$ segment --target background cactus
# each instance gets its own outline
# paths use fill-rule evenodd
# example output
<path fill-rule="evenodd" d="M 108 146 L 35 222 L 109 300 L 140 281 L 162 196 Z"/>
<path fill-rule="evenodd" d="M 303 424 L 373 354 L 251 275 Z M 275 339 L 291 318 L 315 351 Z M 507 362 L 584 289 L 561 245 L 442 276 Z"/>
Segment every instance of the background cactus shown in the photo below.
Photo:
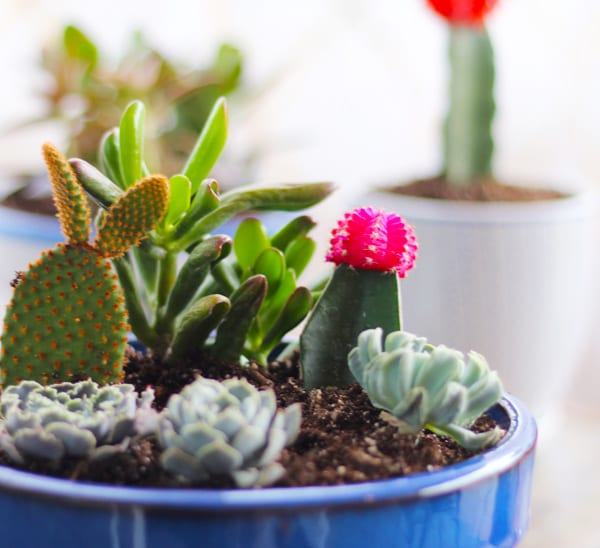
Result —
<path fill-rule="evenodd" d="M 440 434 L 450 436 L 467 449 L 474 450 L 496 443 L 503 435 L 502 429 L 496 428 L 487 432 L 476 434 L 466 428 L 499 400 L 502 394 L 502 387 L 496 372 L 491 372 L 485 359 L 475 352 L 470 352 L 466 361 L 460 352 L 441 346 L 434 347 L 428 344 L 425 339 L 400 331 L 387 334 L 384 349 L 382 345 L 383 331 L 378 328 L 364 331 L 358 338 L 358 344 L 348 355 L 349 369 L 367 393 L 373 405 L 388 412 L 403 432 L 419 432 L 423 427 Z"/>
<path fill-rule="evenodd" d="M 311 388 L 326 386 L 345 386 L 354 382 L 354 378 L 348 369 L 346 357 L 354 345 L 359 334 L 367 328 L 382 327 L 386 333 L 401 329 L 401 309 L 399 281 L 414 264 L 417 246 L 413 229 L 400 216 L 366 208 L 358 208 L 344 216 L 332 233 L 331 246 L 327 259 L 337 265 L 332 277 L 314 308 L 300 338 L 301 358 L 304 387 Z"/>
<path fill-rule="evenodd" d="M 26 381 L 7 387 L 0 396 L 0 447 L 16 462 L 22 463 L 26 460 L 39 459 L 57 461 L 65 457 L 100 459 L 105 458 L 125 449 L 131 437 L 148 433 L 154 429 L 156 412 L 151 407 L 154 395 L 148 388 L 139 399 L 133 385 L 119 384 L 101 387 L 89 380 L 76 383 L 65 382 L 45 387 L 34 381 Z"/>
<path fill-rule="evenodd" d="M 283 448 L 295 439 L 300 425 L 300 404 L 294 404 L 282 411 L 277 412 L 274 392 L 270 389 L 259 391 L 243 379 L 230 379 L 220 382 L 199 377 L 196 381 L 184 388 L 180 394 L 173 395 L 159 417 L 159 440 L 164 450 L 161 456 L 161 464 L 166 470 L 187 481 L 196 482 L 217 476 L 231 477 L 239 487 L 254 487 L 271 484 L 279 478 L 283 470 L 275 460 Z"/>
<path fill-rule="evenodd" d="M 130 322 L 135 336 L 158 356 L 178 358 L 206 347 L 208 335 L 222 322 L 237 333 L 252 336 L 253 330 L 246 325 L 242 330 L 239 323 L 255 316 L 262 301 L 261 294 L 266 291 L 268 303 L 275 291 L 274 276 L 250 277 L 244 264 L 242 274 L 226 279 L 226 269 L 218 265 L 231 251 L 232 241 L 227 236 L 210 234 L 235 215 L 253 210 L 298 210 L 315 204 L 331 193 L 334 187 L 330 183 L 282 184 L 271 186 L 248 186 L 220 194 L 216 181 L 207 178 L 224 146 L 227 133 L 227 114 L 225 101 L 221 99 L 215 105 L 182 171 L 169 179 L 170 195 L 167 213 L 146 242 L 114 263 L 125 293 Z M 144 157 L 144 105 L 137 101 L 130 104 L 123 114 L 119 127 L 107 134 L 101 145 L 100 163 L 103 173 L 84 161 L 76 159 L 70 162 L 88 193 L 104 208 L 110 208 L 115 200 L 129 188 L 133 181 L 149 172 Z M 233 360 L 239 359 L 241 351 L 250 349 L 256 354 L 277 343 L 268 335 L 268 344 L 244 341 L 231 346 L 218 341 L 214 350 Z M 245 240 L 246 254 L 263 251 L 262 241 Z M 294 238 L 295 254 L 302 255 L 303 236 L 299 233 Z M 265 268 L 271 268 L 277 261 L 268 259 L 269 251 L 264 258 Z M 304 308 L 307 300 L 304 292 L 299 300 Z M 184 261 L 177 258 L 181 255 L 187 255 Z"/>
<path fill-rule="evenodd" d="M 429 5 L 450 23 L 449 34 L 449 57 L 450 67 L 449 104 L 443 132 L 444 150 L 444 168 L 443 173 L 447 181 L 453 185 L 466 185 L 492 175 L 493 144 L 492 128 L 495 111 L 494 90 L 495 73 L 493 48 L 488 34 L 484 26 L 484 16 L 495 6 L 496 0 L 428 0 Z"/>
<path fill-rule="evenodd" d="M 83 378 L 90 377 L 101 383 L 120 380 L 128 330 L 127 314 L 124 297 L 115 272 L 109 259 L 121 256 L 130 246 L 137 244 L 164 214 L 168 194 L 167 181 L 161 177 L 146 177 L 124 193 L 103 216 L 93 244 L 88 243 L 90 228 L 90 214 L 85 194 L 68 162 L 51 144 L 45 144 L 44 155 L 49 171 L 59 219 L 67 241 L 46 252 L 24 272 L 19 275 L 4 321 L 0 367 L 2 384 L 14 384 L 23 379 L 35 379 L 45 384 L 74 377 Z"/>

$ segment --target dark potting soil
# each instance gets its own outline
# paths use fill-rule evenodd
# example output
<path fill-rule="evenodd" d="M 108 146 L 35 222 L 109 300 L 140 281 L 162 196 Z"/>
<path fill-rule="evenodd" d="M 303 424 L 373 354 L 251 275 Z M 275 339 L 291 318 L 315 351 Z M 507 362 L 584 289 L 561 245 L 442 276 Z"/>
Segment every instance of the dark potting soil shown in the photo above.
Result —
<path fill-rule="evenodd" d="M 535 201 L 564 198 L 568 195 L 551 189 L 524 187 L 502 184 L 491 178 L 482 179 L 461 187 L 449 185 L 443 177 L 435 177 L 427 179 L 418 180 L 408 184 L 390 187 L 386 187 L 386 191 L 404 195 L 428 198 L 452 200 L 480 201 L 489 202 L 493 201 L 508 202 L 520 202 Z"/>
<path fill-rule="evenodd" d="M 278 404 L 282 408 L 296 402 L 302 404 L 302 426 L 296 441 L 282 452 L 280 460 L 286 473 L 275 486 L 332 485 L 382 479 L 433 470 L 470 458 L 477 453 L 467 451 L 450 439 L 425 431 L 415 434 L 399 434 L 397 428 L 381 418 L 380 411 L 373 407 L 358 383 L 345 388 L 328 388 L 305 390 L 301 384 L 297 359 L 273 363 L 267 371 L 254 363 L 244 368 L 236 364 L 215 362 L 200 356 L 187 363 L 169 367 L 130 349 L 124 382 L 133 383 L 140 392 L 150 385 L 155 387 L 155 402 L 158 409 L 163 407 L 171 394 L 178 392 L 198 375 L 221 380 L 231 377 L 243 377 L 259 388 L 272 388 L 276 393 Z M 127 451 L 106 461 L 95 463 L 74 459 L 57 465 L 40 461 L 27 466 L 27 470 L 59 477 L 114 484 L 171 487 L 184 487 L 176 479 L 163 471 L 158 464 L 159 447 L 153 438 L 135 441 Z M 477 421 L 472 430 L 483 431 L 494 428 L 495 422 L 485 415 Z M 234 487 L 230 480 L 216 480 L 201 486 L 212 488 Z M 5 456 L 0 453 L 0 463 L 10 464 Z"/>

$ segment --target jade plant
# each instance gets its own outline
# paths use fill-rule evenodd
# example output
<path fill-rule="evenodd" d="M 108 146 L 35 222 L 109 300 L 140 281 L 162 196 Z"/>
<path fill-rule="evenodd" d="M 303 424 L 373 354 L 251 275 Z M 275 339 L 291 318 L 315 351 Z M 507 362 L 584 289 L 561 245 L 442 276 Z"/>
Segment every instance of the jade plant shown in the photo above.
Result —
<path fill-rule="evenodd" d="M 240 228 L 233 242 L 229 236 L 217 234 L 222 225 L 236 215 L 255 210 L 299 210 L 315 204 L 331 193 L 333 185 L 329 183 L 281 184 L 266 186 L 245 186 L 220 194 L 217 182 L 208 177 L 225 144 L 227 129 L 227 112 L 225 100 L 221 98 L 215 105 L 189 157 L 179 172 L 169 178 L 169 201 L 166 214 L 141 245 L 113 263 L 124 290 L 131 328 L 136 337 L 159 357 L 174 360 L 198 351 L 209 351 L 218 357 L 236 361 L 242 356 L 263 358 L 285 333 L 303 319 L 312 304 L 310 291 L 297 287 L 297 277 L 314 251 L 314 246 L 305 236 L 314 223 L 304 216 L 292 221 L 269 239 L 258 221 L 246 221 Z M 138 180 L 148 174 L 144 151 L 144 128 L 145 106 L 136 100 L 125 109 L 119 125 L 107 134 L 100 145 L 100 170 L 81 159 L 71 159 L 71 164 L 84 188 L 103 210 L 108 208 Z M 235 256 L 225 261 L 233 246 Z M 211 338 L 216 329 L 216 340 Z"/>
<path fill-rule="evenodd" d="M 173 395 L 158 419 L 158 439 L 164 450 L 161 456 L 161 464 L 167 470 L 187 481 L 201 481 L 213 477 L 225 476 L 232 478 L 239 487 L 259 486 L 271 484 L 281 476 L 283 469 L 275 460 L 283 448 L 294 440 L 300 427 L 301 416 L 299 404 L 294 404 L 281 411 L 277 411 L 274 392 L 270 389 L 259 391 L 245 380 L 234 378 L 220 382 L 200 377 L 184 388 L 180 394 Z"/>
<path fill-rule="evenodd" d="M 381 328 L 364 330 L 358 337 L 358 343 L 348 356 L 349 369 L 365 390 L 374 406 L 386 411 L 401 432 L 414 433 L 426 428 L 436 433 L 452 437 L 465 448 L 472 450 L 495 444 L 503 435 L 503 431 L 498 427 L 482 433 L 475 433 L 467 428 L 490 407 L 498 401 L 502 394 L 502 386 L 496 373 L 491 371 L 484 357 L 475 352 L 470 352 L 466 361 L 462 353 L 441 345 L 435 347 L 426 343 L 426 339 L 401 331 L 388 332 L 383 345 Z"/>
<path fill-rule="evenodd" d="M 449 23 L 449 57 L 450 67 L 449 104 L 443 132 L 444 165 L 443 175 L 450 185 L 463 186 L 488 178 L 492 175 L 493 146 L 492 127 L 495 112 L 494 89 L 495 72 L 493 47 L 484 23 L 486 16 L 495 5 L 497 0 L 427 0 L 428 4 Z"/>
<path fill-rule="evenodd" d="M 139 243 L 165 214 L 168 198 L 168 182 L 163 176 L 151 176 L 143 178 L 118 197 L 102 217 L 94 241 L 90 244 L 91 216 L 86 196 L 70 165 L 61 153 L 51 144 L 44 144 L 44 156 L 49 172 L 59 219 L 66 241 L 47 251 L 14 281 L 13 297 L 6 311 L 1 339 L 0 384 L 14 384 L 23 379 L 34 379 L 45 384 L 73 378 L 91 378 L 102 384 L 121 380 L 129 327 L 124 295 L 111 262 L 126 253 L 130 247 Z"/>
<path fill-rule="evenodd" d="M 0 448 L 10 456 L 13 461 L 20 463 L 30 460 L 48 460 L 57 462 L 66 457 L 85 458 L 93 460 L 105 459 L 125 450 L 133 437 L 148 434 L 156 428 L 156 413 L 151 407 L 154 395 L 150 388 L 138 396 L 132 384 L 113 384 L 101 387 L 91 380 L 73 383 L 64 382 L 48 386 L 29 380 L 6 388 L 0 396 Z"/>

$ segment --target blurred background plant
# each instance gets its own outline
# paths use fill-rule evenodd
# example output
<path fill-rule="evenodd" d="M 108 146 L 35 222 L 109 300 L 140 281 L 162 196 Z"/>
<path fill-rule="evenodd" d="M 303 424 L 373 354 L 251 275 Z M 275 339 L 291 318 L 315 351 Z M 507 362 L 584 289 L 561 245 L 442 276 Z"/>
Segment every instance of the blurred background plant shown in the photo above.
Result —
<path fill-rule="evenodd" d="M 132 32 L 129 45 L 113 63 L 102 51 L 96 42 L 81 29 L 73 25 L 66 25 L 59 36 L 41 51 L 41 65 L 48 79 L 41 92 L 45 110 L 40 116 L 24 120 L 11 129 L 15 130 L 52 121 L 60 123 L 66 135 L 67 155 L 82 158 L 93 163 L 97 160 L 99 142 L 103 134 L 118 124 L 122 110 L 131 100 L 139 99 L 148 104 L 147 133 L 150 138 L 147 157 L 154 163 L 148 167 L 154 172 L 178 172 L 182 166 L 218 97 L 231 95 L 241 89 L 244 62 L 242 52 L 234 45 L 224 42 L 219 45 L 210 62 L 203 66 L 188 67 L 153 47 L 139 31 Z M 26 208 L 28 200 L 34 209 L 49 213 L 53 211 L 46 192 L 47 186 L 44 180 L 42 195 L 36 200 L 38 192 L 36 177 L 24 177 L 18 187 L 7 199 L 8 204 Z M 223 179 L 232 186 L 246 181 L 244 173 L 253 159 L 250 152 L 246 157 L 234 160 L 238 165 L 234 173 Z"/>

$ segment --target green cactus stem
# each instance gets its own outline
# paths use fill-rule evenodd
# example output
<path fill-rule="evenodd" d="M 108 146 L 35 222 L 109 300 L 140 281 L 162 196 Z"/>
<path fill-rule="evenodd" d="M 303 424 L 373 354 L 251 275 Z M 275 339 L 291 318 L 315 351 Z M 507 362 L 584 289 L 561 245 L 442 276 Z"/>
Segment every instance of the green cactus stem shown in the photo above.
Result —
<path fill-rule="evenodd" d="M 401 329 L 401 305 L 399 279 L 395 272 L 385 272 L 374 270 L 357 270 L 350 266 L 342 264 L 336 268 L 330 281 L 314 309 L 302 334 L 300 340 L 303 380 L 304 386 L 308 389 L 324 386 L 346 386 L 356 381 L 347 364 L 347 355 L 354 346 L 359 335 L 364 329 L 380 327 L 387 333 Z"/>
<path fill-rule="evenodd" d="M 451 185 L 467 185 L 477 180 L 491 175 L 493 150 L 492 124 L 495 112 L 494 93 L 494 55 L 492 45 L 488 34 L 484 27 L 475 27 L 460 25 L 451 25 L 449 52 L 451 71 L 449 96 L 450 103 L 444 129 L 444 175 Z"/>
<path fill-rule="evenodd" d="M 60 222 L 67 241 L 47 251 L 20 276 L 5 315 L 0 362 L 0 381 L 3 385 L 16 384 L 24 379 L 36 380 L 44 384 L 76 378 L 90 378 L 101 384 L 120 380 L 129 327 L 124 295 L 110 259 L 120 257 L 133 245 L 137 244 L 165 213 L 168 197 L 167 180 L 162 177 L 148 177 L 138 182 L 121 195 L 104 214 L 94 244 L 88 243 L 91 218 L 85 194 L 68 162 L 51 144 L 45 144 L 44 148 Z"/>

